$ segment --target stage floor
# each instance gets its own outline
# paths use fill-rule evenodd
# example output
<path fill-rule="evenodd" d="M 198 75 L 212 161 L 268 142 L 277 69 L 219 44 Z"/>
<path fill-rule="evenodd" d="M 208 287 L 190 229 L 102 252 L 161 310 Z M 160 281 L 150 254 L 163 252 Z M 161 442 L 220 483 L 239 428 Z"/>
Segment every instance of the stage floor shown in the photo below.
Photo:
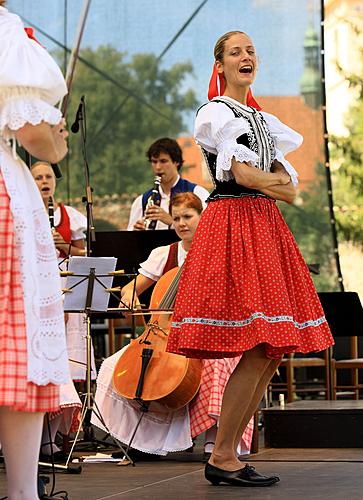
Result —
<path fill-rule="evenodd" d="M 221 499 L 226 500 L 240 498 L 258 500 L 293 500 L 300 499 L 359 500 L 363 498 L 363 449 L 263 449 L 256 455 L 249 457 L 248 462 L 256 466 L 257 470 L 263 473 L 280 475 L 281 483 L 268 488 L 238 488 L 225 485 L 214 487 L 205 481 L 203 474 L 204 467 L 201 461 L 200 445 L 194 453 L 181 453 L 154 462 L 138 462 L 135 467 L 128 466 L 122 467 L 112 463 L 82 464 L 82 474 L 76 475 L 56 473 L 56 491 L 66 490 L 70 500 L 115 500 L 119 499 L 154 500 L 200 500 Z M 0 470 L 0 497 L 5 494 L 5 471 Z"/>

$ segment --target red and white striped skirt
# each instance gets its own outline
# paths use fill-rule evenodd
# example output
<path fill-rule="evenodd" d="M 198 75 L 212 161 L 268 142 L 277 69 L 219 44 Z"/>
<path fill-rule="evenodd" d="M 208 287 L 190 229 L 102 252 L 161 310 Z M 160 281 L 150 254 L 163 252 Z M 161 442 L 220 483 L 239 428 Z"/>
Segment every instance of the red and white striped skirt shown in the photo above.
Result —
<path fill-rule="evenodd" d="M 1 306 L 0 311 L 0 406 L 8 406 L 17 411 L 38 412 L 52 411 L 59 408 L 59 387 L 52 384 L 41 386 L 27 381 L 27 348 L 26 329 L 20 268 L 15 241 L 13 222 L 8 196 L 2 175 L 0 170 L 0 302 Z"/>
<path fill-rule="evenodd" d="M 334 343 L 317 294 L 306 264 L 291 233 L 274 201 L 264 197 L 243 197 L 239 198 L 228 198 L 210 202 L 203 214 L 187 256 L 179 286 L 173 317 L 173 325 L 169 334 L 168 351 L 196 358 L 212 358 L 235 357 L 259 344 L 264 344 L 269 358 L 280 358 L 284 353 L 321 351 Z"/>

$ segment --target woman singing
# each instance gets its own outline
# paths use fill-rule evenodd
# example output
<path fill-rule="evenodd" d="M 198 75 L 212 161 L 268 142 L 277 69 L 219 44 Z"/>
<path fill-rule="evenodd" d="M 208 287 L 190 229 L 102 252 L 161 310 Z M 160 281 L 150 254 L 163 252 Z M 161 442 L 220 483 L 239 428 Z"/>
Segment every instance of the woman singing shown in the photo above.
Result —
<path fill-rule="evenodd" d="M 9 13 L 4 7 L 4 1 L 0 0 L 0 253 L 0 440 L 5 458 L 9 499 L 37 499 L 37 467 L 44 413 L 48 411 L 57 411 L 59 407 L 59 385 L 69 381 L 69 374 L 59 273 L 55 249 L 47 217 L 39 191 L 27 167 L 17 156 L 15 146 L 17 140 L 32 156 L 55 163 L 61 160 L 67 153 L 66 133 L 60 112 L 53 106 L 68 92 L 60 70 L 44 48 L 28 37 L 18 16 Z"/>
<path fill-rule="evenodd" d="M 249 464 L 242 468 L 235 451 L 237 442 L 258 405 L 271 378 L 285 353 L 321 351 L 334 343 L 307 267 L 293 237 L 276 206 L 275 199 L 291 203 L 295 196 L 296 172 L 283 156 L 301 145 L 301 136 L 283 124 L 275 116 L 257 111 L 250 89 L 256 75 L 257 65 L 256 52 L 252 41 L 244 32 L 234 31 L 225 34 L 217 42 L 215 48 L 215 75 L 220 77 L 221 97 L 210 87 L 209 101 L 198 110 L 195 126 L 195 138 L 204 151 L 215 185 L 215 189 L 203 214 L 188 254 L 179 286 L 168 345 L 168 351 L 196 358 L 213 358 L 243 355 L 226 386 L 215 447 L 205 470 L 205 478 L 217 486 L 221 482 L 242 486 L 270 486 L 279 481 L 279 477 L 259 475 Z"/>

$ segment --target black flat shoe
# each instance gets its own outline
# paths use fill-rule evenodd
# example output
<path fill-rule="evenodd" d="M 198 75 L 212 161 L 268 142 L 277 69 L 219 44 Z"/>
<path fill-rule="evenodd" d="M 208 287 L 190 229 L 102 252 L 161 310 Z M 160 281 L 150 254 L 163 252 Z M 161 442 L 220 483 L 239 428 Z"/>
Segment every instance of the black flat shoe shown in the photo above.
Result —
<path fill-rule="evenodd" d="M 202 459 L 202 463 L 207 463 L 209 460 L 211 456 L 211 453 L 209 452 L 204 452 L 203 455 Z"/>
<path fill-rule="evenodd" d="M 216 467 L 208 463 L 205 468 L 205 478 L 214 485 L 218 485 L 221 483 L 225 483 L 236 486 L 249 487 L 256 487 L 271 486 L 279 481 L 278 476 L 272 476 L 270 477 L 261 475 L 255 471 L 254 467 L 247 464 L 244 468 L 230 472 Z"/>

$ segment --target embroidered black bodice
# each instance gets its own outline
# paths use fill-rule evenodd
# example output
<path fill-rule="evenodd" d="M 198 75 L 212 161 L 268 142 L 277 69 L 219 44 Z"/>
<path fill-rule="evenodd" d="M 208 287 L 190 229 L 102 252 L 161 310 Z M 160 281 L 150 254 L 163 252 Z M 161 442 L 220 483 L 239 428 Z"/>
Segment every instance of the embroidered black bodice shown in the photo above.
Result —
<path fill-rule="evenodd" d="M 276 154 L 274 143 L 264 118 L 263 115 L 253 108 L 240 107 L 228 101 L 221 99 L 214 99 L 213 102 L 220 102 L 228 106 L 232 111 L 236 117 L 241 117 L 245 118 L 248 124 L 249 131 L 243 134 L 237 138 L 236 142 L 245 146 L 258 155 L 259 161 L 257 168 L 267 172 L 270 171 L 272 162 Z M 234 179 L 226 181 L 220 181 L 216 179 L 216 164 L 217 156 L 202 148 L 203 153 L 213 180 L 215 188 L 209 197 L 207 201 L 213 201 L 225 197 L 260 196 L 265 196 L 264 194 L 256 190 L 245 187 L 236 183 Z"/>

